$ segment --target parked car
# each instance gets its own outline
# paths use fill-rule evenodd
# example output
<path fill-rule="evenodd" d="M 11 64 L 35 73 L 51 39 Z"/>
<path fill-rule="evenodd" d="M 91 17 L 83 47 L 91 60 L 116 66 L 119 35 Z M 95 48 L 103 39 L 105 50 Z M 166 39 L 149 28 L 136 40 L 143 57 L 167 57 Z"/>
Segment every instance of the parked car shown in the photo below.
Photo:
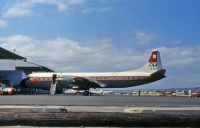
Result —
<path fill-rule="evenodd" d="M 7 87 L 3 89 L 3 94 L 6 95 L 14 95 L 16 91 L 17 90 L 11 87 Z"/>
<path fill-rule="evenodd" d="M 193 93 L 192 92 L 191 97 L 200 97 L 200 92 L 198 91 Z"/>
<path fill-rule="evenodd" d="M 188 91 L 182 90 L 176 90 L 175 92 L 170 95 L 173 96 L 189 96 L 189 95 Z"/>
<path fill-rule="evenodd" d="M 6 95 L 4 94 L 9 95 L 11 95 L 15 94 L 16 91 L 17 90 L 11 87 L 7 87 L 3 84 L 0 84 L 0 95 Z"/>

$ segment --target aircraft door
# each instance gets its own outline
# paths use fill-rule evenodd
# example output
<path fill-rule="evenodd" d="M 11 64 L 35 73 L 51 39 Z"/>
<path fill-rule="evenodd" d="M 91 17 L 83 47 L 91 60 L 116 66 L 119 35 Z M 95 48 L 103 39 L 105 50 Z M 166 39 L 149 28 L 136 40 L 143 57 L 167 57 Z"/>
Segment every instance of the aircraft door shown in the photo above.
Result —
<path fill-rule="evenodd" d="M 52 83 L 55 84 L 56 83 L 57 75 L 58 74 L 53 74 L 52 77 Z"/>

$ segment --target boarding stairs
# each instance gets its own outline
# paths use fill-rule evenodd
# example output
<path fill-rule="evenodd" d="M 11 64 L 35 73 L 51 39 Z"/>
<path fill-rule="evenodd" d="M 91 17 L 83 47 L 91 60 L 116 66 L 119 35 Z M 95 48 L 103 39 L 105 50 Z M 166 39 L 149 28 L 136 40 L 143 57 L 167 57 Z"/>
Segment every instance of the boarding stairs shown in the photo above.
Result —
<path fill-rule="evenodd" d="M 50 89 L 50 94 L 53 95 L 57 92 L 56 91 L 57 82 L 53 83 L 52 81 Z"/>

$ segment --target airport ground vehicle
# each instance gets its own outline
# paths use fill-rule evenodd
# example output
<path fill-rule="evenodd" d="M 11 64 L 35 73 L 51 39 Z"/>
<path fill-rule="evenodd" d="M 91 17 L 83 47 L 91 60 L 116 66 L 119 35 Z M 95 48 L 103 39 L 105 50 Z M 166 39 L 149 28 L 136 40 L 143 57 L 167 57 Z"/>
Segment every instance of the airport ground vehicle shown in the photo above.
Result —
<path fill-rule="evenodd" d="M 193 93 L 192 92 L 191 97 L 200 97 L 200 92 L 198 91 Z"/>
<path fill-rule="evenodd" d="M 164 96 L 170 96 L 175 92 L 173 91 L 165 91 L 164 94 Z"/>
<path fill-rule="evenodd" d="M 15 89 L 11 87 L 6 87 L 8 88 L 3 89 L 3 94 L 6 95 L 14 95 L 16 91 Z"/>
<path fill-rule="evenodd" d="M 1 80 L 0 83 L 0 95 L 13 95 L 16 91 L 17 90 L 12 87 L 7 87 L 11 85 L 10 84 L 9 81 L 5 80 Z"/>
<path fill-rule="evenodd" d="M 136 96 L 140 96 L 140 92 L 139 91 L 135 91 L 131 93 L 133 94 L 131 95 Z"/>
<path fill-rule="evenodd" d="M 7 87 L 3 88 L 0 87 L 0 95 L 11 95 L 15 94 L 16 90 L 15 89 L 11 87 Z"/>
<path fill-rule="evenodd" d="M 153 90 L 155 91 L 149 91 L 149 96 L 164 96 L 164 92 Z"/>
<path fill-rule="evenodd" d="M 184 90 L 176 90 L 175 92 L 170 95 L 172 96 L 189 96 L 189 92 Z"/>
<path fill-rule="evenodd" d="M 78 93 L 78 91 L 76 90 L 70 89 L 66 89 L 68 90 L 64 90 L 64 94 L 69 95 L 74 95 Z"/>

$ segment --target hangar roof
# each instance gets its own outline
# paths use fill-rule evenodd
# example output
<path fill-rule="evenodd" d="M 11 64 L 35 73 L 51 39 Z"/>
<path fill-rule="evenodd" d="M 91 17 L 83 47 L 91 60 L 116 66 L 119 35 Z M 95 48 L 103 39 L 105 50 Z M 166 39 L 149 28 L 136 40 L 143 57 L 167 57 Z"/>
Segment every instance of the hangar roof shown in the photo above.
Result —
<path fill-rule="evenodd" d="M 54 71 L 46 67 L 33 63 L 27 61 L 26 58 L 9 51 L 1 47 L 0 48 L 0 71 L 12 71 L 17 69 L 21 69 L 27 71 L 27 72 L 38 71 Z"/>
<path fill-rule="evenodd" d="M 46 67 L 36 64 L 29 62 L 25 60 L 21 60 L 9 59 L 0 59 L 0 71 L 12 71 L 18 69 L 26 70 L 35 71 L 54 71 Z"/>
<path fill-rule="evenodd" d="M 1 47 L 0 48 L 0 59 L 27 59 L 19 55 L 9 51 Z"/>

